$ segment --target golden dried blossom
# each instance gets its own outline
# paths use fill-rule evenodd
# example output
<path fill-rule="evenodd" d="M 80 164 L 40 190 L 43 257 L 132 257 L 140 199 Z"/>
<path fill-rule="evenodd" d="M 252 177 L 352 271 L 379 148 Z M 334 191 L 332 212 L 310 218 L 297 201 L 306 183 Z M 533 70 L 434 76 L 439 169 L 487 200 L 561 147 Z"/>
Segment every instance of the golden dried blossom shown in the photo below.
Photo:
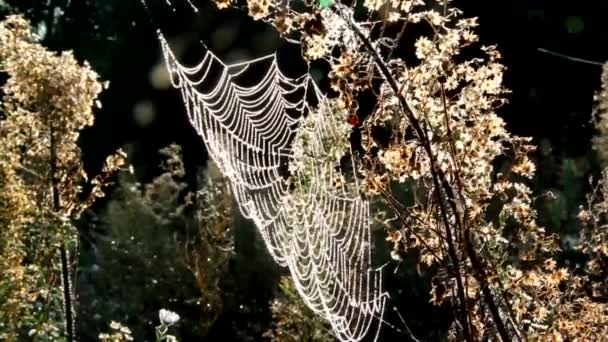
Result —
<path fill-rule="evenodd" d="M 219 9 L 226 9 L 232 6 L 232 0 L 215 0 L 214 2 L 218 8 Z"/>
<path fill-rule="evenodd" d="M 266 17 L 269 13 L 270 8 L 271 4 L 270 0 L 247 0 L 247 3 L 249 11 L 249 15 L 255 20 L 260 20 Z"/>
<path fill-rule="evenodd" d="M 329 51 L 329 47 L 327 43 L 327 37 L 323 35 L 314 35 L 306 38 L 303 42 L 303 57 L 310 61 L 316 60 L 322 58 L 327 55 Z"/>
<path fill-rule="evenodd" d="M 282 34 L 287 34 L 291 31 L 292 31 L 294 27 L 293 26 L 294 24 L 292 19 L 287 15 L 278 15 L 274 21 L 274 25 L 278 32 Z"/>
<path fill-rule="evenodd" d="M 548 275 L 548 282 L 553 285 L 556 285 L 567 278 L 569 274 L 567 269 L 563 268 L 561 268 L 557 270 Z"/>

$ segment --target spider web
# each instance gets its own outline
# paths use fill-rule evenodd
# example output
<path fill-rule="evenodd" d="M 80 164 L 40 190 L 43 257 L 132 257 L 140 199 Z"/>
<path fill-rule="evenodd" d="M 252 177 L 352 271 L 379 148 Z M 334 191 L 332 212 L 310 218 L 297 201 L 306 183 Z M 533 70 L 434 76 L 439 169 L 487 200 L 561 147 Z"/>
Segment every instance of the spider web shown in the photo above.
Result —
<path fill-rule="evenodd" d="M 248 62 L 226 65 L 208 49 L 199 65 L 188 67 L 180 64 L 164 37 L 158 33 L 173 86 L 180 90 L 190 122 L 207 146 L 209 154 L 230 182 L 233 194 L 243 215 L 255 222 L 271 255 L 278 264 L 289 269 L 298 292 L 309 308 L 329 322 L 340 341 L 361 341 L 373 328 L 377 339 L 387 294 L 382 290 L 381 270 L 372 268 L 370 244 L 370 210 L 368 201 L 360 199 L 358 185 L 335 187 L 334 180 L 342 175 L 340 168 L 330 163 L 315 162 L 306 170 L 292 170 L 292 176 L 287 171 L 288 165 L 294 161 L 293 141 L 300 135 L 305 134 L 309 141 L 305 152 L 309 161 L 327 160 L 327 138 L 339 134 L 329 103 L 311 79 L 309 73 L 297 78 L 286 77 L 278 68 L 275 54 Z M 267 66 L 259 81 L 252 85 L 244 85 L 248 78 L 242 76 Z M 354 158 L 348 158 L 355 171 Z"/>

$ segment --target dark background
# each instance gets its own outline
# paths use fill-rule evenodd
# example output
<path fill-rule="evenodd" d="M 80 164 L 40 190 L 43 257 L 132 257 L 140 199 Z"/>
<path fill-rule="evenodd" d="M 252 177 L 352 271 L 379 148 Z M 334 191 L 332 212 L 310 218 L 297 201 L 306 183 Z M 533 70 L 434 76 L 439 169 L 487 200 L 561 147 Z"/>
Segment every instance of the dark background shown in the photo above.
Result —
<path fill-rule="evenodd" d="M 103 79 L 110 81 L 110 88 L 102 94 L 103 109 L 97 111 L 95 125 L 83 133 L 80 144 L 84 152 L 85 169 L 93 174 L 99 170 L 106 155 L 121 147 L 125 148 L 140 180 L 146 182 L 159 173 L 157 150 L 174 141 L 183 146 L 187 169 L 193 171 L 205 164 L 205 147 L 187 122 L 178 93 L 173 90 L 155 87 L 151 80 L 153 71 L 162 61 L 155 31 L 158 27 L 184 50 L 183 61 L 196 62 L 202 55 L 201 40 L 227 62 L 262 56 L 279 50 L 279 61 L 286 73 L 296 76 L 303 71 L 298 46 L 282 42 L 270 26 L 251 20 L 243 10 L 218 11 L 210 2 L 194 1 L 201 10 L 194 14 L 184 0 L 173 0 L 175 11 L 165 5 L 165 0 L 149 0 L 149 12 L 136 0 L 4 0 L 13 13 L 23 13 L 36 25 L 46 31 L 44 44 L 54 50 L 73 50 L 79 60 L 87 60 Z M 577 62 L 537 51 L 541 48 L 568 55 L 599 62 L 608 60 L 608 28 L 605 17 L 608 1 L 470 1 L 460 0 L 453 3 L 468 16 L 479 16 L 479 33 L 484 44 L 497 44 L 507 67 L 505 82 L 510 91 L 509 102 L 500 112 L 512 133 L 532 137 L 540 149 L 536 156 L 538 175 L 532 186 L 538 194 L 549 190 L 563 195 L 558 219 L 553 216 L 541 223 L 564 235 L 576 232 L 574 217 L 578 205 L 583 200 L 588 176 L 597 173 L 599 168 L 590 144 L 594 131 L 590 122 L 593 94 L 599 87 L 601 66 Z M 239 273 L 239 300 L 252 309 L 246 312 L 228 312 L 218 322 L 207 340 L 259 340 L 261 328 L 251 328 L 255 323 L 262 326 L 268 322 L 267 302 L 271 299 L 278 273 L 261 249 L 249 246 L 255 235 L 252 225 L 242 222 L 241 236 L 236 236 L 237 252 L 234 271 Z M 449 312 L 428 306 L 428 281 L 418 279 L 412 269 L 402 265 L 397 273 L 388 272 L 386 283 L 396 306 L 417 335 L 434 341 L 438 337 L 431 332 L 444 330 L 449 320 Z M 403 335 L 385 327 L 380 340 L 407 340 Z M 539 208 L 550 213 L 551 204 L 539 203 Z M 389 321 L 398 326 L 398 321 L 389 308 Z M 195 185 L 195 172 L 189 172 L 190 182 Z M 187 328 L 183 326 L 182 335 L 188 341 Z M 235 321 L 242 331 L 238 335 L 234 328 Z"/>

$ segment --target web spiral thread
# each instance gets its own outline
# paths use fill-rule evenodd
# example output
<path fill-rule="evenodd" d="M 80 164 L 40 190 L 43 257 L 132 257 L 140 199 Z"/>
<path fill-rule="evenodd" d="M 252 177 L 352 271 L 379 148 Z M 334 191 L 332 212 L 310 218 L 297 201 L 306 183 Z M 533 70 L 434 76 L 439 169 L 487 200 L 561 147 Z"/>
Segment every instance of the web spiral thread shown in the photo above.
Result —
<path fill-rule="evenodd" d="M 369 202 L 360 198 L 357 183 L 351 187 L 334 185 L 334 178 L 342 176 L 341 170 L 327 163 L 315 163 L 311 169 L 287 172 L 287 167 L 294 157 L 293 142 L 305 128 L 309 140 L 306 152 L 308 160 L 322 160 L 327 157 L 326 138 L 339 132 L 327 100 L 307 74 L 298 78 L 290 78 L 280 72 L 275 54 L 245 63 L 226 65 L 209 50 L 199 64 L 189 67 L 180 64 L 164 37 L 158 34 L 173 86 L 181 92 L 189 120 L 206 145 L 210 156 L 229 180 L 241 213 L 255 223 L 271 255 L 278 264 L 289 269 L 299 294 L 314 312 L 329 321 L 337 337 L 342 341 L 359 341 L 371 333 L 377 339 L 387 295 L 383 292 L 381 270 L 371 266 L 370 229 L 370 211 Z M 259 82 L 245 87 L 240 76 L 259 65 L 268 65 Z M 304 117 L 312 116 L 308 125 L 303 125 Z M 310 97 L 315 98 L 316 106 L 311 105 Z M 350 157 L 353 169 L 355 161 Z"/>

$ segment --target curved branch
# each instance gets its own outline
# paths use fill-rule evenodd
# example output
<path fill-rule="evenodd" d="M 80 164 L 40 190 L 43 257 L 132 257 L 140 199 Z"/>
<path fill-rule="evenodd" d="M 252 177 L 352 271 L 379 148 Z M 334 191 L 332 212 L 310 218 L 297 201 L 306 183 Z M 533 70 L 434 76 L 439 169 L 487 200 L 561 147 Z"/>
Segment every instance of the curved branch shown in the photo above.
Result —
<path fill-rule="evenodd" d="M 343 17 L 344 19 L 369 52 L 381 72 L 398 99 L 403 112 L 410 122 L 430 159 L 431 173 L 435 189 L 435 193 L 440 209 L 441 217 L 446 229 L 446 238 L 448 245 L 448 252 L 454 264 L 459 266 L 459 262 L 448 218 L 448 213 L 445 202 L 447 201 L 456 217 L 456 225 L 462 233 L 461 223 L 456 206 L 455 195 L 443 172 L 436 167 L 436 162 L 430 142 L 414 113 L 405 98 L 400 92 L 396 82 L 385 63 L 373 47 L 370 41 L 350 19 Z M 498 307 L 489 288 L 485 275 L 483 264 L 475 252 L 467 232 L 463 237 L 464 247 L 474 269 L 474 275 L 481 285 L 482 293 L 492 315 L 494 322 L 503 341 L 510 341 L 511 339 L 499 312 Z M 461 305 L 460 319 L 463 329 L 465 340 L 473 341 L 467 315 L 467 304 L 459 268 L 456 266 L 454 270 L 458 289 L 458 295 Z M 444 199 L 441 188 L 445 193 L 446 199 Z"/>

